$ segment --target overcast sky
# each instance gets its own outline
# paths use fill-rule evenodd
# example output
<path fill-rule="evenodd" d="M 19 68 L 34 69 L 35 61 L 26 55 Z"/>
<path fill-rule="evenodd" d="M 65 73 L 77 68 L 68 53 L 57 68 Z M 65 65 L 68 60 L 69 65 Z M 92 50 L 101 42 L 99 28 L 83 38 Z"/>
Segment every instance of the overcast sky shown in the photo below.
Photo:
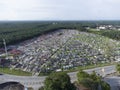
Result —
<path fill-rule="evenodd" d="M 120 20 L 120 0 L 0 0 L 0 20 Z"/>

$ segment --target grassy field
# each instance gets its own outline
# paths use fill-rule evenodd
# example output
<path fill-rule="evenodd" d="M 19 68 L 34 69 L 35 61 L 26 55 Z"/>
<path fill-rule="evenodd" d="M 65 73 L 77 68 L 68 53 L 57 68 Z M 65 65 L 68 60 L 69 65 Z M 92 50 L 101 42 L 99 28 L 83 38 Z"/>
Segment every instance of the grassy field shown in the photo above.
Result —
<path fill-rule="evenodd" d="M 100 34 L 98 35 L 104 36 L 109 38 L 114 39 L 119 41 L 120 39 L 120 30 L 99 30 L 95 29 L 91 29 L 87 31 L 94 34 Z"/>
<path fill-rule="evenodd" d="M 0 73 L 1 73 L 5 74 L 3 73 L 8 74 L 20 76 L 31 76 L 32 74 L 31 73 L 20 70 L 17 70 L 8 68 L 4 68 L 0 67 Z"/>
<path fill-rule="evenodd" d="M 82 70 L 95 68 L 100 67 L 108 66 L 112 65 L 116 65 L 116 63 L 105 63 L 101 64 L 93 65 L 83 66 L 77 67 L 76 70 L 81 70 L 82 68 Z"/>
<path fill-rule="evenodd" d="M 99 67 L 109 66 L 112 65 L 116 65 L 118 63 L 104 63 L 102 64 L 101 62 L 100 64 L 94 65 L 81 66 L 65 71 L 68 72 L 72 72 L 82 70 L 91 69 Z"/>
<path fill-rule="evenodd" d="M 99 67 L 109 66 L 112 65 L 116 65 L 118 63 L 113 62 L 115 63 L 102 63 L 104 64 L 101 63 L 96 65 L 92 65 L 82 66 L 77 67 L 67 70 L 62 70 L 67 73 L 74 72 L 82 70 L 91 69 Z M 54 73 L 54 70 L 53 72 L 45 73 L 40 73 L 39 76 L 47 76 L 51 73 Z M 62 72 L 62 71 L 61 70 L 61 72 Z"/>

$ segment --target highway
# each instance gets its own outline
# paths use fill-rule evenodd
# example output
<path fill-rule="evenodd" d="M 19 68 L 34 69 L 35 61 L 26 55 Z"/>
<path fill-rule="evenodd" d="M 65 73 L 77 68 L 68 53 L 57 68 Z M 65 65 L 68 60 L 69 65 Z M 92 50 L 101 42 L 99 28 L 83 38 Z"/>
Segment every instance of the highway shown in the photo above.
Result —
<path fill-rule="evenodd" d="M 43 83 L 46 77 L 47 76 L 39 76 L 41 77 L 35 76 L 22 76 L 8 75 L 0 75 L 0 83 L 12 81 L 19 82 L 25 86 L 26 87 L 31 87 L 35 90 L 37 90 L 41 87 L 45 85 Z M 103 77 L 108 74 L 110 74 L 116 72 L 115 65 L 110 65 L 112 66 L 98 67 L 98 68 L 83 70 L 88 73 L 92 73 L 94 71 L 98 74 L 103 76 Z M 70 76 L 71 80 L 71 82 L 77 81 L 77 75 L 76 77 L 77 72 L 72 72 L 67 74 Z"/>

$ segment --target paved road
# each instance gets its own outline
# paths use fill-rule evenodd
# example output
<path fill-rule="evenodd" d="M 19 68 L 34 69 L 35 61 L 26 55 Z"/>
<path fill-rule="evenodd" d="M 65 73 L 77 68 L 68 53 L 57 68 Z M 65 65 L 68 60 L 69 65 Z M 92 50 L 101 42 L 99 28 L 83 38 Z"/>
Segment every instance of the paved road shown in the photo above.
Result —
<path fill-rule="evenodd" d="M 19 82 L 25 86 L 26 87 L 31 87 L 35 89 L 33 90 L 39 90 L 37 89 L 43 86 L 43 83 L 46 77 L 45 76 L 43 77 L 27 76 L 21 76 L 7 75 L 1 75 L 0 77 L 0 81 L 1 83 L 6 82 L 12 81 Z"/>
<path fill-rule="evenodd" d="M 106 77 L 104 80 L 111 86 L 111 90 L 120 90 L 120 77 L 116 76 L 112 76 L 114 77 Z"/>
<path fill-rule="evenodd" d="M 83 70 L 86 72 L 90 74 L 91 73 L 94 71 L 98 74 L 104 77 L 105 76 L 112 73 L 116 72 L 116 70 L 115 65 L 110 65 L 112 66 L 99 67 L 98 68 Z M 71 77 L 71 80 L 72 82 L 77 81 L 77 77 L 76 76 L 77 72 L 72 72 L 67 74 Z M 103 70 L 104 70 L 104 71 L 103 72 Z"/>
<path fill-rule="evenodd" d="M 43 83 L 46 77 L 45 76 L 41 77 L 33 76 L 21 76 L 7 75 L 0 75 L 0 83 L 12 81 L 20 82 L 22 84 L 26 87 L 32 87 L 35 89 L 33 90 L 38 90 L 38 88 L 39 88 L 44 85 L 43 84 Z M 92 73 L 94 71 L 103 76 L 108 75 L 106 74 L 110 74 L 116 72 L 115 65 L 110 65 L 112 66 L 108 66 L 91 69 L 85 70 L 84 71 L 88 73 Z M 70 76 L 71 80 L 71 82 L 77 81 L 77 77 L 76 76 L 77 72 L 72 72 L 67 74 Z"/>

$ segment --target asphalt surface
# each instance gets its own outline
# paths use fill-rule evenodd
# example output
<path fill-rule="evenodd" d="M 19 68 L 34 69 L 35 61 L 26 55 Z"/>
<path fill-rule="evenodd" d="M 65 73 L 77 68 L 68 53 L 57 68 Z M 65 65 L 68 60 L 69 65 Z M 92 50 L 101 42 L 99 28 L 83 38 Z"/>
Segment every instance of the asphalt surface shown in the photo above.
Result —
<path fill-rule="evenodd" d="M 19 82 L 25 86 L 26 87 L 31 87 L 35 89 L 33 90 L 39 90 L 37 89 L 41 87 L 45 85 L 43 84 L 46 77 L 47 76 L 36 77 L 38 76 L 22 76 L 8 75 L 0 75 L 0 83 L 8 82 L 12 81 Z M 92 73 L 94 71 L 98 74 L 104 77 L 105 75 L 110 74 L 116 72 L 115 65 L 110 65 L 112 66 L 108 66 L 91 69 L 85 70 L 84 71 L 88 73 Z M 72 72 L 67 74 L 70 76 L 71 80 L 71 82 L 77 81 L 77 75 L 76 77 L 77 72 Z M 109 82 L 109 78 L 107 78 L 106 81 Z M 111 80 L 110 83 L 111 86 L 113 84 Z M 120 80 L 119 83 L 120 85 Z M 113 89 L 116 90 L 118 89 Z M 120 90 L 119 88 L 118 90 Z"/>
<path fill-rule="evenodd" d="M 107 77 L 103 80 L 105 81 L 111 86 L 111 90 L 120 90 L 120 77 L 116 76 L 112 76 L 114 77 Z"/>
<path fill-rule="evenodd" d="M 1 75 L 0 77 L 0 81 L 1 83 L 5 82 L 16 81 L 14 82 L 19 82 L 25 86 L 26 87 L 31 87 L 35 89 L 33 90 L 39 90 L 37 89 L 43 86 L 43 83 L 46 77 L 45 76 L 43 77 L 29 76 L 21 76 L 7 75 Z"/>

